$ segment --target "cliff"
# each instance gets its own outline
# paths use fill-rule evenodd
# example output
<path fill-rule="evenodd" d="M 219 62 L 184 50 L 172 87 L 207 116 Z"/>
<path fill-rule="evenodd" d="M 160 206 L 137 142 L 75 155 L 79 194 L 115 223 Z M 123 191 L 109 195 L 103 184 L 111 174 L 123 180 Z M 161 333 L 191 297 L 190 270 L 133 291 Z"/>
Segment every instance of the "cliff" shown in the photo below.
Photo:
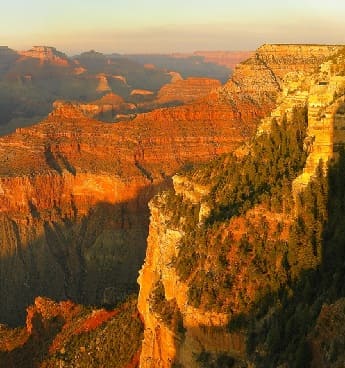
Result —
<path fill-rule="evenodd" d="M 330 56 L 335 54 L 342 49 L 342 46 L 310 45 L 263 45 L 254 52 L 252 57 L 237 66 L 235 70 L 236 72 L 226 85 L 232 89 L 241 91 L 244 85 L 246 89 L 256 90 L 258 94 L 268 90 L 273 91 L 281 91 L 283 80 L 287 73 L 300 71 L 306 74 L 316 72 L 322 62 L 326 61 Z"/>
<path fill-rule="evenodd" d="M 272 104 L 271 100 L 261 100 L 261 105 L 240 99 L 237 106 L 230 105 L 212 96 L 209 100 L 176 108 L 159 109 L 150 113 L 140 114 L 133 120 L 110 125 L 86 117 L 83 112 L 87 107 L 60 102 L 55 103 L 54 111 L 42 122 L 31 127 L 17 129 L 15 133 L 0 139 L 1 166 L 0 170 L 1 266 L 0 288 L 7 301 L 0 304 L 1 320 L 16 324 L 23 315 L 23 309 L 38 295 L 45 295 L 59 299 L 69 298 L 84 303 L 102 303 L 106 290 L 113 289 L 122 295 L 123 291 L 135 288 L 136 273 L 142 263 L 145 252 L 148 221 L 147 201 L 158 191 L 168 186 L 171 175 L 184 165 L 205 161 L 212 157 L 234 149 L 254 132 L 258 119 L 263 116 Z M 13 267 L 19 270 L 14 277 L 7 277 Z M 98 101 L 96 107 L 108 102 L 105 98 Z M 246 111 L 239 113 L 241 106 Z"/>
<path fill-rule="evenodd" d="M 345 77 L 342 75 L 341 68 L 344 64 L 343 56 L 340 56 L 335 60 L 327 62 L 321 65 L 320 71 L 311 85 L 308 96 L 308 137 L 306 138 L 305 145 L 308 152 L 307 162 L 302 174 L 294 181 L 294 190 L 296 194 L 304 188 L 315 174 L 318 165 L 321 160 L 325 166 L 332 158 L 337 158 L 337 151 L 342 147 L 345 142 L 345 136 L 343 132 L 345 125 L 344 107 Z"/>
<path fill-rule="evenodd" d="M 41 64 L 45 62 L 62 66 L 69 66 L 73 64 L 64 53 L 60 52 L 54 47 L 42 46 L 33 46 L 30 50 L 26 51 L 22 51 L 19 53 L 22 57 L 39 59 Z"/>
<path fill-rule="evenodd" d="M 240 360 L 244 357 L 245 345 L 245 339 L 242 333 L 229 333 L 227 328 L 228 320 L 228 314 L 215 311 L 202 311 L 192 306 L 188 301 L 188 285 L 181 281 L 173 266 L 174 259 L 179 256 L 179 244 L 184 232 L 177 228 L 170 226 L 172 213 L 166 211 L 166 199 L 164 194 L 155 199 L 150 206 L 151 212 L 148 245 L 145 261 L 139 276 L 140 291 L 138 303 L 138 308 L 144 319 L 145 328 L 140 363 L 140 367 L 146 368 L 153 367 L 171 367 L 175 365 L 185 367 L 199 367 L 203 358 L 203 353 L 207 353 L 209 361 L 205 361 L 206 364 L 221 357 L 225 364 L 232 364 L 234 355 Z M 178 177 L 174 177 L 175 188 Z"/>
<path fill-rule="evenodd" d="M 127 115 L 136 111 L 136 105 L 132 103 L 127 103 L 122 97 L 111 92 L 106 94 L 99 99 L 87 103 L 77 102 L 73 102 L 73 105 L 77 107 L 85 116 L 103 121 L 113 122 L 118 114 L 122 114 Z M 53 107 L 60 103 L 59 101 L 54 101 Z"/>
<path fill-rule="evenodd" d="M 185 80 L 177 80 L 165 85 L 158 91 L 157 98 L 157 102 L 162 104 L 172 102 L 188 103 L 203 97 L 207 96 L 212 90 L 220 87 L 221 83 L 217 80 L 213 79 L 201 78 L 188 78 Z"/>
<path fill-rule="evenodd" d="M 340 230 L 343 223 L 339 199 L 342 195 L 344 156 L 342 149 L 344 145 L 343 128 L 344 69 L 343 48 L 339 46 L 266 45 L 257 50 L 253 57 L 237 67 L 233 78 L 213 95 L 235 106 L 237 96 L 251 94 L 251 98 L 276 96 L 276 106 L 259 126 L 255 139 L 232 155 L 225 155 L 199 168 L 173 177 L 174 191 L 162 193 L 150 202 L 151 217 L 146 258 L 138 279 L 140 287 L 138 306 L 145 325 L 140 367 L 196 367 L 211 366 L 256 367 L 325 366 L 337 367 L 342 360 L 341 345 L 341 307 L 344 290 L 338 286 L 344 276 L 342 265 L 344 258 L 341 248 L 343 236 Z M 331 165 L 329 175 L 325 169 L 319 169 L 320 160 Z M 332 321 L 329 333 L 324 329 L 328 321 Z M 325 306 L 331 299 L 335 304 Z"/>

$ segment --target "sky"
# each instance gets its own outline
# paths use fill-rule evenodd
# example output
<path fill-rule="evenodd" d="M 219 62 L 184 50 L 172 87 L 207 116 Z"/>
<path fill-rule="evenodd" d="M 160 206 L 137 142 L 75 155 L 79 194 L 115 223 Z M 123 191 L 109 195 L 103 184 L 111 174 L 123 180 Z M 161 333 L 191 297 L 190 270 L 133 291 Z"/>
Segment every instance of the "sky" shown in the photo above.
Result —
<path fill-rule="evenodd" d="M 115 52 L 124 53 L 159 53 L 190 52 L 198 50 L 253 50 L 265 43 L 314 43 L 345 44 L 345 0 L 286 0 L 284 2 L 277 0 L 160 0 L 67 0 L 52 1 L 46 0 L 2 0 L 0 30 L 0 45 L 6 45 L 17 50 L 25 50 L 34 45 L 44 45 L 53 46 L 70 55 L 92 49 L 107 53 Z"/>

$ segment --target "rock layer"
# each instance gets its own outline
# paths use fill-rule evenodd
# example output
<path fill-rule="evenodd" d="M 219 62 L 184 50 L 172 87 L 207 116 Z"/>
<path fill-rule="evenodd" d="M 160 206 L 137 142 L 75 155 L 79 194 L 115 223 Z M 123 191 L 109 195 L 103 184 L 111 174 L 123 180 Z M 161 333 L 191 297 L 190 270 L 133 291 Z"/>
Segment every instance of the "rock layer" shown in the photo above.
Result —
<path fill-rule="evenodd" d="M 149 113 L 139 115 L 133 120 L 112 125 L 102 123 L 85 117 L 81 106 L 59 102 L 55 104 L 55 109 L 44 122 L 29 128 L 17 129 L 16 133 L 0 139 L 0 155 L 2 164 L 0 168 L 1 264 L 0 286 L 2 295 L 6 295 L 7 302 L 0 305 L 1 317 L 4 322 L 18 323 L 18 316 L 23 316 L 24 306 L 30 304 L 36 295 L 45 295 L 59 299 L 69 298 L 86 303 L 101 303 L 105 292 L 111 288 L 115 290 L 131 289 L 144 256 L 148 222 L 147 201 L 159 190 L 169 184 L 169 177 L 185 164 L 204 161 L 219 154 L 233 150 L 255 131 L 256 123 L 272 105 L 272 99 L 261 99 L 261 105 L 234 95 L 238 105 L 231 105 L 214 95 L 204 101 L 176 108 L 159 109 Z M 6 277 L 14 267 L 18 271 L 15 277 Z"/>
<path fill-rule="evenodd" d="M 191 102 L 200 98 L 204 97 L 209 94 L 212 90 L 220 87 L 221 85 L 219 81 L 215 79 L 201 78 L 188 78 L 185 80 L 181 79 L 170 83 L 162 87 L 158 93 L 157 97 L 158 103 L 180 102 L 185 103 Z"/>
<path fill-rule="evenodd" d="M 245 351 L 246 337 L 240 333 L 234 334 L 227 329 L 229 314 L 194 308 L 188 304 L 188 286 L 179 279 L 173 266 L 174 261 L 179 255 L 179 241 L 184 235 L 183 230 L 173 226 L 170 217 L 174 215 L 168 211 L 167 199 L 163 193 L 150 203 L 151 214 L 148 247 L 145 261 L 138 280 L 140 288 L 138 307 L 145 324 L 144 338 L 140 366 L 144 368 L 175 367 L 201 367 L 203 363 L 210 364 L 213 358 L 229 359 L 228 365 L 241 364 L 245 359 Z M 236 68 L 233 78 L 223 87 L 212 94 L 213 98 L 229 103 L 245 121 L 246 111 L 244 100 L 249 104 L 248 95 L 251 102 L 266 99 L 278 97 L 278 104 L 269 117 L 263 120 L 258 133 L 269 130 L 273 119 L 282 120 L 285 113 L 290 121 L 294 110 L 313 109 L 313 91 L 320 88 L 315 80 L 320 64 L 341 50 L 341 46 L 265 45 L 257 50 L 253 57 Z M 241 264 L 239 274 L 235 275 L 234 290 L 239 294 L 246 294 L 246 298 L 253 299 L 261 281 L 250 279 L 245 259 L 238 259 L 234 248 L 231 255 L 234 268 Z M 207 193 L 207 186 L 203 187 L 183 177 L 173 176 L 175 193 L 197 204 Z M 323 100 L 332 91 L 330 101 L 338 93 L 344 94 L 342 78 L 333 76 L 327 83 L 327 87 L 322 87 L 323 93 L 317 98 Z M 245 220 L 236 220 L 226 225 L 229 232 L 240 237 L 246 233 Z M 330 115 L 333 124 L 342 128 L 341 111 L 338 106 Z M 232 311 L 237 313 L 246 312 L 239 307 L 235 294 L 231 306 Z M 168 323 L 166 313 L 172 309 L 179 320 Z M 197 217 L 201 223 L 208 210 L 201 204 Z M 259 209 L 255 209 L 247 215 L 254 218 L 262 216 Z M 325 127 L 327 141 L 334 138 L 327 129 L 328 123 Z M 314 152 L 318 152 L 318 158 L 323 158 L 322 153 L 315 145 Z M 309 132 L 314 128 L 314 119 L 310 119 Z M 282 262 L 278 258 L 275 267 L 280 268 Z M 345 143 L 340 136 L 333 142 Z M 325 144 L 327 159 L 330 145 Z M 272 216 L 272 222 L 283 220 Z M 308 113 L 309 119 L 314 114 Z"/>

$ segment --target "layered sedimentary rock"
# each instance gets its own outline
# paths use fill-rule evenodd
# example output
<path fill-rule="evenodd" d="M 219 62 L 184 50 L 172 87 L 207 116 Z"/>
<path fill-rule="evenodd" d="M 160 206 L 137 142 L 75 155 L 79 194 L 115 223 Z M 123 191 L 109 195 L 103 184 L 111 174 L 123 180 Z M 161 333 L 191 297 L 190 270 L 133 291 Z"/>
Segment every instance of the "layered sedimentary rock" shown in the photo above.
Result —
<path fill-rule="evenodd" d="M 337 151 L 345 144 L 345 136 L 344 132 L 345 124 L 345 104 L 344 100 L 345 86 L 345 77 L 343 76 L 344 62 L 343 56 L 341 55 L 334 60 L 329 61 L 321 65 L 319 73 L 310 81 L 310 85 L 308 93 L 308 136 L 305 141 L 305 148 L 308 153 L 307 162 L 302 174 L 294 181 L 294 192 L 297 193 L 303 189 L 314 175 L 320 162 L 324 165 L 324 170 L 330 159 L 337 158 Z"/>
<path fill-rule="evenodd" d="M 162 87 L 158 93 L 157 98 L 158 102 L 164 104 L 164 103 L 179 102 L 186 103 L 191 102 L 200 98 L 204 97 L 209 94 L 212 90 L 220 87 L 221 85 L 219 81 L 215 79 L 201 78 L 187 78 L 186 80 L 182 80 L 184 79 L 174 81 Z"/>
<path fill-rule="evenodd" d="M 75 64 L 69 60 L 67 56 L 63 53 L 58 51 L 56 48 L 47 46 L 33 46 L 31 50 L 26 51 L 22 51 L 21 50 L 20 55 L 24 57 L 31 58 L 39 59 L 41 63 L 47 62 L 61 66 L 69 66 Z"/>
<path fill-rule="evenodd" d="M 177 275 L 174 265 L 180 254 L 180 240 L 186 235 L 183 229 L 184 218 L 178 219 L 179 227 L 172 219 L 173 215 L 167 194 L 162 194 L 150 203 L 151 216 L 148 246 L 145 262 L 139 276 L 140 289 L 138 306 L 144 320 L 145 330 L 140 366 L 144 368 L 155 367 L 197 367 L 226 361 L 229 366 L 247 366 L 245 348 L 247 337 L 240 329 L 235 333 L 230 333 L 227 327 L 232 314 L 249 313 L 248 307 L 267 280 L 267 273 L 254 278 L 251 275 L 251 258 L 241 254 L 240 247 L 233 246 L 227 255 L 231 261 L 231 270 L 238 269 L 238 273 L 231 273 L 231 288 L 228 289 L 231 313 L 224 313 L 193 307 L 189 302 L 193 290 Z M 246 119 L 245 97 L 238 96 L 250 96 L 252 102 L 260 98 L 277 98 L 277 105 L 259 127 L 258 134 L 269 131 L 273 120 L 280 122 L 286 118 L 292 125 L 295 112 L 308 111 L 308 137 L 305 143 L 305 148 L 310 154 L 307 160 L 305 171 L 310 171 L 306 184 L 314 173 L 320 158 L 326 160 L 332 157 L 334 148 L 345 143 L 342 132 L 343 122 L 343 105 L 339 104 L 344 95 L 342 71 L 344 67 L 338 59 L 329 67 L 329 58 L 343 49 L 339 46 L 264 45 L 250 59 L 236 68 L 234 77 L 223 87 L 211 95 L 217 99 L 231 103 L 234 109 L 238 106 L 238 116 Z M 246 235 L 250 222 L 254 223 L 254 233 L 261 237 L 261 227 L 265 222 L 265 230 L 268 234 L 268 240 L 277 236 L 276 230 L 279 222 L 281 228 L 279 238 L 283 243 L 287 241 L 289 229 L 293 220 L 293 215 L 270 213 L 259 206 L 252 209 L 244 215 L 223 222 L 224 234 L 219 230 L 218 241 L 230 233 L 234 240 Z M 205 218 L 209 218 L 210 210 L 205 199 L 210 189 L 207 185 L 202 185 L 182 176 L 174 176 L 174 194 L 180 197 L 177 207 L 186 202 L 198 204 L 198 213 L 192 215 L 198 219 L 198 226 L 202 226 Z M 276 274 L 284 273 L 283 257 L 277 253 L 272 266 Z M 198 239 L 206 242 L 208 251 L 212 254 L 212 247 L 205 235 L 205 239 Z M 266 249 L 268 255 L 270 251 L 267 240 Z M 239 300 L 247 300 L 242 306 Z M 213 255 L 215 261 L 219 255 Z M 315 118 L 321 113 L 320 119 Z M 317 340 L 315 344 L 322 344 Z M 194 247 L 193 242 L 189 246 Z"/>
<path fill-rule="evenodd" d="M 218 356 L 222 355 L 226 361 L 228 356 L 236 357 L 240 362 L 245 356 L 245 336 L 240 333 L 229 333 L 227 326 L 229 319 L 228 313 L 205 311 L 195 308 L 188 303 L 188 285 L 180 281 L 172 264 L 179 253 L 179 242 L 184 234 L 182 230 L 169 226 L 171 213 L 167 213 L 165 209 L 165 199 L 164 194 L 154 199 L 150 206 L 151 211 L 149 236 L 145 262 L 138 279 L 140 290 L 138 305 L 139 310 L 144 319 L 145 328 L 140 363 L 140 367 L 145 368 L 162 367 L 166 368 L 176 366 L 193 368 L 199 367 L 202 361 L 203 353 Z M 174 189 L 180 194 L 190 196 L 194 199 L 203 197 L 207 192 L 207 187 L 203 188 L 196 185 L 191 188 L 189 183 L 182 184 L 180 177 L 174 176 Z M 158 301 L 155 295 L 158 284 L 161 284 L 161 294 Z M 231 358 L 227 363 L 232 363 Z M 158 306 L 161 302 L 163 307 Z"/>
<path fill-rule="evenodd" d="M 293 72 L 302 72 L 306 75 L 317 71 L 320 64 L 331 56 L 341 50 L 342 46 L 338 46 L 282 45 L 263 45 L 254 52 L 253 56 L 236 67 L 236 72 L 226 85 L 230 88 L 239 91 L 244 89 L 255 91 L 259 94 L 266 90 L 275 91 L 281 91 L 283 87 L 283 81 L 286 74 Z"/>
<path fill-rule="evenodd" d="M 70 58 L 53 47 L 43 46 L 35 46 L 27 51 L 17 52 L 5 46 L 0 49 L 0 134 L 14 131 L 16 127 L 25 126 L 41 121 L 51 110 L 52 103 L 57 99 L 68 100 L 76 100 L 82 103 L 98 100 L 105 93 L 112 92 L 126 99 L 130 97 L 131 91 L 135 89 L 149 89 L 155 93 L 165 84 L 170 82 L 171 78 L 164 70 L 150 70 L 139 64 L 117 55 L 108 56 L 95 52 L 85 53 L 75 58 Z M 107 116 L 106 120 L 111 120 Z"/>
<path fill-rule="evenodd" d="M 119 114 L 127 114 L 136 110 L 136 105 L 132 103 L 128 103 L 120 96 L 113 93 L 108 93 L 99 99 L 88 103 L 74 103 L 83 113 L 87 117 L 98 119 L 102 121 L 114 121 L 115 117 Z M 56 106 L 61 102 L 57 101 L 52 106 Z"/>
<path fill-rule="evenodd" d="M 45 295 L 60 299 L 69 298 L 87 303 L 101 303 L 107 290 L 131 290 L 144 256 L 148 223 L 147 201 L 159 190 L 169 184 L 169 177 L 185 164 L 203 161 L 235 148 L 255 131 L 256 123 L 272 106 L 272 98 L 250 101 L 247 97 L 233 96 L 237 103 L 232 105 L 220 99 L 216 95 L 194 105 L 160 109 L 138 116 L 132 121 L 110 125 L 86 118 L 81 109 L 71 104 L 57 103 L 54 112 L 43 122 L 29 128 L 18 129 L 15 133 L 0 140 L 1 165 L 0 169 L 1 263 L 0 289 L 7 302 L 1 304 L 1 317 L 4 322 L 18 323 L 18 316 L 23 316 L 24 306 L 31 303 L 35 295 Z M 12 277 L 7 277 L 13 268 L 19 271 Z"/>

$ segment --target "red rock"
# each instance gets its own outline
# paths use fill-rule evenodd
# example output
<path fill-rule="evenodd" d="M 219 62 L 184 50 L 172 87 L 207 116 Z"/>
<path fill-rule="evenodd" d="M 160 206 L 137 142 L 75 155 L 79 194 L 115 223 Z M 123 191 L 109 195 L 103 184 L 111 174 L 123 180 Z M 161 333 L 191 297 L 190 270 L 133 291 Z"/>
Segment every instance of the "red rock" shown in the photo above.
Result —
<path fill-rule="evenodd" d="M 162 87 L 158 93 L 157 98 L 157 102 L 162 104 L 172 102 L 180 102 L 186 103 L 191 102 L 206 96 L 214 89 L 218 88 L 222 85 L 218 80 L 214 79 L 204 78 L 188 78 L 184 80 L 183 79 L 175 80 L 168 84 Z"/>

